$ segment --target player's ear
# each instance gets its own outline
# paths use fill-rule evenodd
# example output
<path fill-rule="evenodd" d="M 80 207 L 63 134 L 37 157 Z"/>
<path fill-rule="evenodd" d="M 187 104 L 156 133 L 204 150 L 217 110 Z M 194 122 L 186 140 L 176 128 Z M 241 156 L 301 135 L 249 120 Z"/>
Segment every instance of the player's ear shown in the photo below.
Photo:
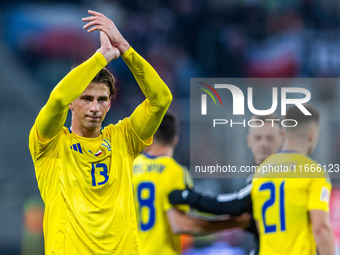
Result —
<path fill-rule="evenodd" d="M 72 112 L 73 110 L 73 104 L 71 102 L 69 105 L 69 108 Z"/>
<path fill-rule="evenodd" d="M 110 97 L 109 101 L 108 112 L 110 110 L 111 106 L 111 101 L 112 101 Z"/>
<path fill-rule="evenodd" d="M 316 130 L 314 125 L 312 125 L 309 127 L 308 134 L 308 139 L 309 141 L 313 141 L 315 138 L 316 134 Z"/>
<path fill-rule="evenodd" d="M 179 137 L 180 136 L 176 135 L 173 142 L 173 146 L 177 146 L 177 145 L 179 141 Z"/>
<path fill-rule="evenodd" d="M 284 126 L 281 130 L 282 134 L 282 138 L 284 141 L 284 139 L 286 135 L 286 129 Z"/>
<path fill-rule="evenodd" d="M 285 133 L 283 129 L 283 127 L 280 131 L 280 136 L 281 142 L 280 140 L 281 144 L 282 146 L 285 137 Z"/>

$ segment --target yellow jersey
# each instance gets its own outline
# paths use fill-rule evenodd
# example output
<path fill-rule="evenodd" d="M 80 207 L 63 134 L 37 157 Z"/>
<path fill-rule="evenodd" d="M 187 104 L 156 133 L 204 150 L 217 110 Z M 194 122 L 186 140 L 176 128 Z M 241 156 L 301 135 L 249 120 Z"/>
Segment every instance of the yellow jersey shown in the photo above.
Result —
<path fill-rule="evenodd" d="M 260 255 L 316 255 L 316 246 L 312 231 L 308 211 L 315 210 L 329 211 L 329 200 L 331 189 L 331 185 L 328 177 L 323 168 L 319 167 L 320 173 L 311 173 L 311 169 L 316 169 L 317 163 L 306 156 L 302 154 L 293 152 L 283 152 L 271 155 L 264 161 L 260 167 L 268 166 L 287 166 L 288 172 L 277 172 L 273 171 L 262 174 L 256 173 L 254 176 L 251 194 L 253 206 L 253 216 L 257 223 L 260 239 Z M 303 178 L 295 178 L 298 176 Z"/>
<path fill-rule="evenodd" d="M 133 160 L 138 152 L 148 145 L 139 138 L 132 129 L 129 118 L 127 118 L 115 125 L 110 125 L 103 129 L 100 136 L 96 138 L 88 138 L 80 137 L 64 127 L 58 135 L 46 143 L 41 143 L 37 138 L 36 124 L 32 129 L 29 142 L 38 181 L 38 186 L 45 204 L 44 227 L 46 254 L 141 254 L 140 250 L 131 181 Z"/>
<path fill-rule="evenodd" d="M 144 255 L 152 255 L 156 254 L 169 255 L 177 255 L 181 253 L 180 244 L 180 235 L 173 233 L 169 224 L 166 212 L 174 206 L 169 203 L 168 198 L 168 194 L 175 189 L 184 189 L 187 185 L 191 187 L 192 183 L 191 179 L 187 170 L 176 162 L 173 158 L 166 156 L 161 156 L 155 157 L 145 154 L 140 154 L 135 160 L 133 166 L 133 186 L 134 190 L 139 230 L 139 234 L 141 241 L 142 250 Z M 186 212 L 189 208 L 189 206 L 181 206 L 176 208 Z"/>
<path fill-rule="evenodd" d="M 95 138 L 87 138 L 76 135 L 69 129 L 63 127 L 68 113 L 68 106 L 83 92 L 94 77 L 107 63 L 103 55 L 98 52 L 87 61 L 74 69 L 54 88 L 47 103 L 41 110 L 30 133 L 29 140 L 29 146 L 35 169 L 38 186 L 45 204 L 44 225 L 45 254 L 79 254 L 83 255 L 96 254 L 116 254 L 139 255 L 141 252 L 132 186 L 132 169 L 133 161 L 143 148 L 151 144 L 152 136 L 157 129 L 172 99 L 171 92 L 152 67 L 130 47 L 122 56 L 132 72 L 146 98 L 129 117 L 115 125 L 111 124 L 102 130 L 100 135 Z M 40 135 L 45 134 L 44 140 Z"/>

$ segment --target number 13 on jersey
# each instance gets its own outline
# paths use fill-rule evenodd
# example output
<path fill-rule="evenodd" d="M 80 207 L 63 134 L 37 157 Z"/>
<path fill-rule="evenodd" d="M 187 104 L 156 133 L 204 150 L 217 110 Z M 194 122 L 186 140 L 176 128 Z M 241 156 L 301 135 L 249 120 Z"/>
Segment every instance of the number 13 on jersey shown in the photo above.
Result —
<path fill-rule="evenodd" d="M 286 230 L 286 226 L 285 203 L 285 194 L 284 190 L 285 185 L 285 181 L 282 181 L 279 186 L 278 195 L 277 193 L 277 189 L 274 183 L 272 182 L 266 182 L 262 184 L 259 188 L 260 193 L 261 192 L 268 192 L 269 190 L 269 199 L 265 201 L 263 205 L 262 206 L 261 212 L 264 230 L 264 233 L 275 233 L 280 227 L 280 231 L 284 231 Z M 268 214 L 267 210 L 272 207 L 274 207 L 275 206 L 279 207 L 275 209 L 275 212 L 278 208 L 279 216 L 279 221 L 277 224 L 273 224 L 269 225 L 267 220 L 268 218 Z M 278 201 L 278 203 L 275 202 Z"/>

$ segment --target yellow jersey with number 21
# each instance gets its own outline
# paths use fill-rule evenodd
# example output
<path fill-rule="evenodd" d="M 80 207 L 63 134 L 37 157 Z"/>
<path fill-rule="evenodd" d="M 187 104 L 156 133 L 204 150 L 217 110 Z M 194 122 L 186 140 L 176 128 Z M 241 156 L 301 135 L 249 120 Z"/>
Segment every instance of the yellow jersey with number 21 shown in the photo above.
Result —
<path fill-rule="evenodd" d="M 284 166 L 291 167 L 289 172 L 269 172 L 260 174 L 256 173 L 253 180 L 253 185 L 251 193 L 254 219 L 257 221 L 260 238 L 260 255 L 316 255 L 316 246 L 312 231 L 308 212 L 312 210 L 321 210 L 327 212 L 329 211 L 329 200 L 331 189 L 331 185 L 327 175 L 323 170 L 319 173 L 314 173 L 308 172 L 300 173 L 301 167 L 308 166 L 317 165 L 317 163 L 308 157 L 302 154 L 294 152 L 284 152 L 271 155 L 264 161 L 260 167 L 267 166 Z"/>

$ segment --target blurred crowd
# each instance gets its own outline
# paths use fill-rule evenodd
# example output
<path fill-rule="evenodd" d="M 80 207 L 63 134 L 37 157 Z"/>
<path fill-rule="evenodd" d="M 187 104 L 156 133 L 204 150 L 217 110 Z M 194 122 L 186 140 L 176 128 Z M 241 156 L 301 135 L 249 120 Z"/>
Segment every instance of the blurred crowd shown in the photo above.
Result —
<path fill-rule="evenodd" d="M 340 73 L 340 14 L 340 1 L 304 0 L 296 1 L 246 0 L 242 1 L 200 0 L 174 0 L 150 1 L 132 0 L 128 1 L 116 0 L 82 1 L 2 1 L 3 34 L 6 41 L 40 84 L 49 92 L 74 63 L 82 62 L 96 50 L 99 44 L 98 34 L 89 36 L 82 28 L 81 17 L 86 16 L 86 9 L 92 9 L 102 12 L 115 22 L 117 26 L 133 47 L 152 64 L 171 89 L 176 100 L 172 107 L 182 118 L 185 131 L 188 124 L 189 114 L 189 107 L 182 107 L 188 102 L 190 89 L 189 82 L 191 77 L 337 77 Z M 109 66 L 117 78 L 119 93 L 117 106 L 119 110 L 110 112 L 118 119 L 130 114 L 142 97 L 123 61 L 119 60 Z M 334 100 L 340 92 L 334 90 L 334 86 L 325 84 L 318 96 Z M 179 156 L 182 162 L 188 165 L 189 161 L 181 150 Z M 184 134 L 186 140 L 188 133 Z"/>
<path fill-rule="evenodd" d="M 113 21 L 127 40 L 157 71 L 170 88 L 174 96 L 174 102 L 170 108 L 181 118 L 181 141 L 174 158 L 188 167 L 190 162 L 189 147 L 189 119 L 190 78 L 197 77 L 315 77 L 322 78 L 340 76 L 340 2 L 335 0 L 279 0 L 148 0 L 119 0 L 29 1 L 18 1 L 2 0 L 0 4 L 0 18 L 3 25 L 0 31 L 0 40 L 4 41 L 16 57 L 40 86 L 46 96 L 75 63 L 80 63 L 92 55 L 99 46 L 99 33 L 89 35 L 82 27 L 81 18 L 87 16 L 87 9 L 95 10 L 103 13 Z M 109 68 L 117 78 L 118 96 L 106 120 L 118 120 L 128 116 L 144 98 L 124 62 L 120 59 L 110 63 Z M 331 82 L 325 84 L 313 93 L 321 100 L 337 101 L 340 97 L 340 89 Z M 334 133 L 335 149 L 340 150 L 340 133 L 336 129 Z"/>

